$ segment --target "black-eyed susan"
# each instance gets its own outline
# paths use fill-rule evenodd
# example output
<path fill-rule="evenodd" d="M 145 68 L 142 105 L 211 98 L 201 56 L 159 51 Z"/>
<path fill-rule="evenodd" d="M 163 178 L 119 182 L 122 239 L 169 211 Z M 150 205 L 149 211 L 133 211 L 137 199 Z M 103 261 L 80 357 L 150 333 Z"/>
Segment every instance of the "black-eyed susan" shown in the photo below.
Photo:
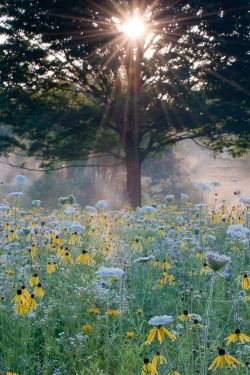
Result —
<path fill-rule="evenodd" d="M 150 362 L 148 358 L 146 358 L 144 359 L 144 363 L 141 373 L 141 375 L 147 375 L 145 374 L 154 375 L 158 375 L 158 372 L 155 366 Z"/>
<path fill-rule="evenodd" d="M 212 363 L 209 367 L 208 370 L 219 369 L 223 368 L 227 365 L 230 367 L 236 368 L 237 366 L 241 364 L 242 363 L 232 356 L 226 353 L 224 349 L 223 348 L 219 348 L 218 351 L 219 355 L 217 355 L 214 359 Z"/>
<path fill-rule="evenodd" d="M 185 310 L 184 309 L 183 314 L 179 315 L 178 318 L 184 321 L 191 320 L 193 318 L 193 314 L 189 314 L 188 310 Z"/>
<path fill-rule="evenodd" d="M 15 296 L 12 300 L 13 303 L 17 305 L 17 304 L 21 304 L 21 303 L 25 304 L 27 299 L 26 298 L 23 294 L 21 289 L 18 289 L 16 294 Z"/>
<path fill-rule="evenodd" d="M 48 263 L 46 267 L 46 272 L 50 274 L 54 272 L 55 272 L 56 268 L 56 262 L 50 263 L 52 262 L 48 262 Z"/>
<path fill-rule="evenodd" d="M 249 290 L 250 288 L 250 275 L 246 273 L 245 272 L 242 276 L 241 283 L 242 289 L 247 290 Z"/>
<path fill-rule="evenodd" d="M 92 325 L 88 324 L 86 324 L 82 326 L 82 328 L 83 332 L 87 335 L 91 335 L 93 331 L 93 329 Z"/>
<path fill-rule="evenodd" d="M 67 250 L 64 255 L 61 257 L 64 263 L 69 264 L 73 264 L 74 262 L 69 252 Z"/>
<path fill-rule="evenodd" d="M 131 247 L 133 251 L 137 251 L 141 250 L 142 246 L 142 244 L 140 243 L 138 238 L 136 238 L 135 241 L 134 240 L 131 246 Z"/>
<path fill-rule="evenodd" d="M 157 352 L 156 353 L 152 360 L 152 364 L 157 368 L 159 364 L 162 365 L 165 363 L 166 363 L 166 358 L 162 355 L 161 355 L 159 351 Z"/>
<path fill-rule="evenodd" d="M 39 298 L 43 298 L 44 294 L 44 291 L 40 282 L 39 282 L 35 288 L 34 289 L 34 295 Z"/>
<path fill-rule="evenodd" d="M 120 312 L 117 310 L 112 310 L 112 309 L 107 311 L 104 313 L 108 316 L 112 317 L 116 317 L 120 316 Z"/>
<path fill-rule="evenodd" d="M 102 311 L 98 308 L 96 307 L 92 307 L 88 309 L 88 312 L 94 315 L 99 315 L 101 312 Z"/>
<path fill-rule="evenodd" d="M 132 339 L 135 335 L 135 333 L 131 331 L 129 331 L 126 333 L 126 337 L 129 339 Z"/>
<path fill-rule="evenodd" d="M 146 344 L 151 344 L 155 337 L 157 336 L 157 338 L 160 344 L 162 343 L 165 337 L 166 336 L 173 341 L 173 340 L 177 339 L 176 338 L 173 333 L 166 329 L 163 325 L 164 325 L 173 321 L 172 316 L 169 316 L 166 315 L 162 316 L 156 316 L 150 319 L 148 323 L 149 325 L 153 325 L 155 327 L 154 328 L 150 330 L 148 337 L 145 343 Z"/>
<path fill-rule="evenodd" d="M 242 331 L 238 328 L 237 328 L 234 333 L 225 338 L 225 341 L 227 341 L 227 344 L 236 343 L 234 342 L 239 341 L 243 344 L 250 342 L 250 337 L 240 332 Z"/>
<path fill-rule="evenodd" d="M 93 258 L 90 253 L 86 250 L 82 250 L 82 253 L 77 257 L 76 262 L 76 263 L 83 264 L 91 265 L 95 264 L 95 260 L 94 262 Z"/>
<path fill-rule="evenodd" d="M 30 278 L 29 283 L 31 287 L 32 285 L 32 287 L 37 285 L 39 282 L 40 281 L 39 278 L 38 274 L 35 274 Z"/>
<path fill-rule="evenodd" d="M 207 274 L 211 272 L 212 272 L 212 270 L 207 263 L 204 263 L 200 270 L 200 274 L 202 275 L 203 274 Z"/>

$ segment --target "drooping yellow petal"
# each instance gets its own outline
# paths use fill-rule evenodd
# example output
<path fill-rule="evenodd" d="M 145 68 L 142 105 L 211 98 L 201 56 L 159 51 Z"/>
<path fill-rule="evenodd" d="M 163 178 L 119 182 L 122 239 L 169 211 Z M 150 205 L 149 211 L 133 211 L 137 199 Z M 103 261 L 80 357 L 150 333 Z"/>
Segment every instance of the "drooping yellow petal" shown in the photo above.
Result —
<path fill-rule="evenodd" d="M 162 327 L 163 330 L 166 335 L 173 341 L 177 338 L 171 333 L 173 332 L 171 332 L 164 327 Z"/>
<path fill-rule="evenodd" d="M 148 337 L 145 343 L 145 344 L 149 344 L 154 340 L 157 330 L 157 328 L 152 328 L 154 329 L 151 329 Z"/>

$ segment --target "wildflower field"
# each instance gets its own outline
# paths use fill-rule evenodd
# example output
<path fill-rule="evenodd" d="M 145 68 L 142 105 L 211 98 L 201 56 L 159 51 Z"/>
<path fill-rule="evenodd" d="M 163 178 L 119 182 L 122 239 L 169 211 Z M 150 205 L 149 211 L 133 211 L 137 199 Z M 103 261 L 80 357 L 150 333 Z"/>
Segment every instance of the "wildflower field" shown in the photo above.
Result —
<path fill-rule="evenodd" d="M 61 200 L 57 210 L 44 210 L 40 201 L 33 201 L 29 209 L 22 210 L 22 195 L 17 192 L 0 203 L 0 222 L 0 374 L 37 375 L 158 375 L 203 375 L 212 373 L 245 375 L 250 373 L 250 262 L 248 221 L 250 217 L 248 210 L 249 199 L 239 199 L 231 208 L 211 198 L 211 204 L 193 204 L 184 194 L 179 197 L 167 196 L 163 203 L 131 210 L 110 211 L 105 201 L 99 201 L 95 207 L 89 206 L 82 208 L 69 197 Z"/>

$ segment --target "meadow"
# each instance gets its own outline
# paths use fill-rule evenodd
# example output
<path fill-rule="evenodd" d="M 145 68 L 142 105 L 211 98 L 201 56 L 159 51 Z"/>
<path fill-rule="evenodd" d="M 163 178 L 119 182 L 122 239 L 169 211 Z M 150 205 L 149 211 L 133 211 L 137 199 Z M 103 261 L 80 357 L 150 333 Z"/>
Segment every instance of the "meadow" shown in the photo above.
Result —
<path fill-rule="evenodd" d="M 234 206 L 228 206 L 213 195 L 210 204 L 193 204 L 185 194 L 177 197 L 170 195 L 161 203 L 132 210 L 128 208 L 117 211 L 110 211 L 105 201 L 100 201 L 94 206 L 79 207 L 72 196 L 61 199 L 57 210 L 45 210 L 40 201 L 33 201 L 27 210 L 22 209 L 22 193 L 14 192 L 0 203 L 0 374 L 17 375 L 184 375 L 229 374 L 245 375 L 250 373 L 250 296 L 249 207 L 250 199 L 237 197 Z M 205 187 L 200 185 L 198 194 L 205 194 Z"/>

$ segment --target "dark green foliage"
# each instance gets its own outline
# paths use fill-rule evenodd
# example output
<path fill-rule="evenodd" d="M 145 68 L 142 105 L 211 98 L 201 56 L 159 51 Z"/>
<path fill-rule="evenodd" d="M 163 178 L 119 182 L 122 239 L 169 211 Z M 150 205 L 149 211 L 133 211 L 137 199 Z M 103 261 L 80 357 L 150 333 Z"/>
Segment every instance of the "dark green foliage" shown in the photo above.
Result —
<path fill-rule="evenodd" d="M 132 1 L 114 1 L 16 0 L 0 0 L 0 12 L 4 17 L 0 30 L 7 38 L 0 48 L 0 119 L 10 127 L 11 134 L 0 138 L 0 153 L 8 152 L 18 145 L 26 149 L 29 155 L 37 156 L 45 161 L 42 165 L 48 167 L 55 161 L 83 160 L 108 154 L 126 161 L 137 157 L 140 165 L 147 156 L 156 153 L 184 138 L 201 137 L 209 147 L 220 153 L 226 146 L 235 157 L 249 148 L 249 5 L 247 0 L 201 1 L 158 1 L 153 10 L 149 26 L 161 36 L 154 44 L 154 54 L 150 59 L 144 56 L 145 49 L 143 45 L 137 44 L 138 73 L 130 72 L 137 68 L 131 56 L 133 50 L 128 48 L 129 42 L 116 28 L 110 16 L 121 18 L 121 10 L 128 13 L 132 9 Z M 143 1 L 133 2 L 143 12 L 149 6 Z M 138 80 L 136 95 L 130 87 L 133 77 Z M 135 113 L 137 113 L 139 126 L 135 135 Z"/>

